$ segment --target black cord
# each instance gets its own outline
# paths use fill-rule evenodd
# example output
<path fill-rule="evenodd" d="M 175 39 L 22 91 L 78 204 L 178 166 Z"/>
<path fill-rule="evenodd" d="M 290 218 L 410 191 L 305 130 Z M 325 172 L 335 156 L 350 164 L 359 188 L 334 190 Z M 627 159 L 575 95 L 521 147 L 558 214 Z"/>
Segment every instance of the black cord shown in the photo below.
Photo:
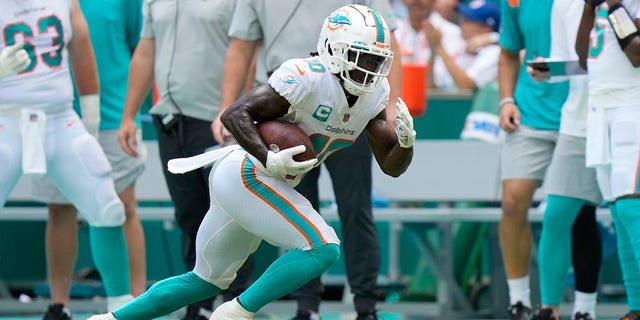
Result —
<path fill-rule="evenodd" d="M 169 64 L 169 70 L 167 76 L 167 91 L 169 99 L 176 108 L 181 116 L 183 114 L 181 109 L 174 99 L 172 95 L 171 88 L 170 89 L 171 84 L 171 80 L 173 69 L 174 63 L 177 44 L 178 30 L 178 20 L 179 16 L 180 0 L 175 0 L 176 6 L 174 21 L 174 42 L 173 46 L 172 53 Z"/>

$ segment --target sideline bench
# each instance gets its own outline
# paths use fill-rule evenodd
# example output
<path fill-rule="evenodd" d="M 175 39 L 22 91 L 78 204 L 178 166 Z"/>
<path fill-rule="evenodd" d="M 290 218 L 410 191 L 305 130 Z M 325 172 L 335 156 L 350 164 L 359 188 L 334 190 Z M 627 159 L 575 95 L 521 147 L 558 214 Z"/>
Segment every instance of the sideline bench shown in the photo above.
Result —
<path fill-rule="evenodd" d="M 373 167 L 373 191 L 376 195 L 389 199 L 391 208 L 374 208 L 375 220 L 389 222 L 391 233 L 389 239 L 388 273 L 384 277 L 389 281 L 398 281 L 401 277 L 399 265 L 399 235 L 402 230 L 410 232 L 420 251 L 421 256 L 438 279 L 436 315 L 450 315 L 454 312 L 471 315 L 475 312 L 453 276 L 453 222 L 498 222 L 501 215 L 501 208 L 455 208 L 447 205 L 468 201 L 494 203 L 500 201 L 499 157 L 501 145 L 477 142 L 454 140 L 417 140 L 412 166 L 399 179 L 384 175 L 374 162 Z M 146 170 L 137 182 L 136 195 L 139 202 L 154 203 L 168 203 L 170 199 L 162 173 L 156 141 L 147 141 L 148 157 Z M 5 207 L 0 214 L 0 220 L 46 220 L 46 207 Z M 173 208 L 169 206 L 143 206 L 138 209 L 141 219 L 150 220 L 173 221 Z M 9 201 L 31 201 L 31 194 L 29 181 L 23 177 L 10 196 Z M 320 180 L 320 196 L 322 201 L 333 201 L 333 192 L 330 179 L 324 168 Z M 499 249 L 493 251 L 493 265 L 492 286 L 504 277 Z M 441 241 L 438 248 L 432 245 L 424 234 L 425 227 L 438 227 Z M 320 211 L 328 221 L 339 221 L 336 209 L 331 206 Z M 494 311 L 506 308 L 506 298 L 494 296 Z M 542 221 L 542 211 L 531 209 L 530 221 Z M 610 220 L 608 209 L 598 209 L 598 217 L 604 220 Z M 437 208 L 426 208 L 418 206 L 426 202 L 436 202 L 444 205 Z M 544 199 L 544 192 L 538 191 L 535 196 L 536 201 Z"/>

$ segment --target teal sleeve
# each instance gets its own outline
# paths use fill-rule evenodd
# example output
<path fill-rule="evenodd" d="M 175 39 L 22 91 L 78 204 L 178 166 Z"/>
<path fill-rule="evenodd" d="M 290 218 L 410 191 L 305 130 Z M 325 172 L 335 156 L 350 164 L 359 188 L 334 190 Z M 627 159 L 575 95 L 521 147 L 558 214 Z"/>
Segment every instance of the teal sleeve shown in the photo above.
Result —
<path fill-rule="evenodd" d="M 181 275 L 171 277 L 155 283 L 146 292 L 129 303 L 114 311 L 114 316 L 119 320 L 142 319 L 155 319 L 171 313 L 185 306 L 214 296 L 221 292 L 221 289 L 210 283 L 209 283 L 190 271 Z"/>
<path fill-rule="evenodd" d="M 518 15 L 519 7 L 514 7 L 509 4 L 507 0 L 501 0 L 501 20 L 500 44 L 505 49 L 513 52 L 517 52 L 524 48 L 524 43 L 521 30 L 520 30 L 518 22 Z"/>

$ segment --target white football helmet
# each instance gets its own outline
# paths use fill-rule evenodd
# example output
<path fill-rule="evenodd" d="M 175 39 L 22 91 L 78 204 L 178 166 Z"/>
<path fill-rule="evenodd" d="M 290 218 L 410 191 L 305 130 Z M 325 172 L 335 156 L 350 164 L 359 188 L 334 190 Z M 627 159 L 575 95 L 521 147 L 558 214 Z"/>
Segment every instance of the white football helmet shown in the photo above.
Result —
<path fill-rule="evenodd" d="M 349 5 L 340 8 L 331 13 L 325 20 L 322 27 L 317 48 L 319 57 L 331 73 L 338 74 L 343 80 L 343 87 L 351 94 L 358 96 L 365 92 L 373 92 L 382 78 L 388 76 L 393 54 L 390 48 L 390 33 L 387 25 L 383 18 L 374 10 L 362 5 Z"/>

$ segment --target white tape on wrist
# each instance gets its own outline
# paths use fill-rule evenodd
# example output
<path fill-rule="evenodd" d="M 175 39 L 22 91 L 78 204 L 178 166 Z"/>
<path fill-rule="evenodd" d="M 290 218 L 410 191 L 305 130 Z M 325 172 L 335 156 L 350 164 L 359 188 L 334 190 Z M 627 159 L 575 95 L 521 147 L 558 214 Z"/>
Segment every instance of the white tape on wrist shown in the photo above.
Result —
<path fill-rule="evenodd" d="M 79 97 L 79 101 L 82 115 L 82 118 L 88 122 L 95 123 L 100 123 L 100 98 L 99 94 L 89 94 L 87 95 L 83 95 Z"/>
<path fill-rule="evenodd" d="M 100 98 L 99 94 L 89 94 L 87 95 L 83 95 L 79 97 L 80 108 L 82 115 L 82 121 L 85 127 L 90 134 L 97 137 L 99 131 L 100 121 Z"/>

